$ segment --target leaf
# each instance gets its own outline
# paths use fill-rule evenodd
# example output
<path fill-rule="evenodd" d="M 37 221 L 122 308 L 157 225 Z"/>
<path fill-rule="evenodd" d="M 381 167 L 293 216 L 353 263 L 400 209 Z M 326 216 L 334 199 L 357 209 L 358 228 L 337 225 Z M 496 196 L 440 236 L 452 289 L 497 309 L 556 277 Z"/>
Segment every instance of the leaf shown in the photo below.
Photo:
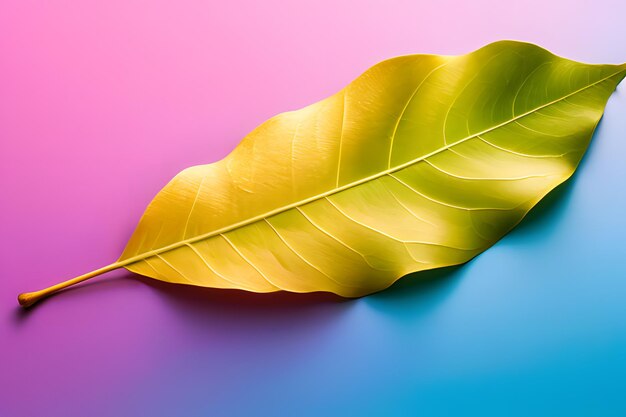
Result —
<path fill-rule="evenodd" d="M 252 131 L 229 156 L 215 163 L 185 169 L 167 184 L 151 202 L 117 263 L 39 292 L 19 296 L 24 306 L 51 292 L 109 270 L 124 267 L 133 272 L 172 283 L 263 292 L 282 290 L 297 292 L 328 291 L 349 298 L 382 290 L 407 273 L 463 263 L 487 249 L 517 224 L 540 199 L 572 174 L 586 149 L 611 93 L 626 74 L 626 65 L 589 65 L 563 59 L 531 44 L 503 40 L 463 56 L 412 55 L 394 58 L 375 65 L 337 94 L 305 108 L 275 116 Z"/>

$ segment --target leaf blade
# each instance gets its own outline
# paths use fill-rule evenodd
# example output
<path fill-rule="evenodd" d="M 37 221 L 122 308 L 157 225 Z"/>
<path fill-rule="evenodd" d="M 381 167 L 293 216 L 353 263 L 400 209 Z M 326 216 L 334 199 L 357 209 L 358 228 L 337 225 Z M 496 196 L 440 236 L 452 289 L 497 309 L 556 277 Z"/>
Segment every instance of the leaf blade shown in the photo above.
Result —
<path fill-rule="evenodd" d="M 411 56 L 392 59 L 375 66 L 336 95 L 304 109 L 279 115 L 257 128 L 223 161 L 182 171 L 159 193 L 144 215 L 120 260 L 131 270 L 166 281 L 264 292 L 282 289 L 297 292 L 324 290 L 351 297 L 381 290 L 408 272 L 465 262 L 488 247 L 513 227 L 540 198 L 571 175 L 585 150 L 609 96 L 626 71 L 623 66 L 578 64 L 559 58 L 536 46 L 502 41 L 461 57 Z M 157 268 L 137 267 L 133 262 L 156 257 L 172 258 L 172 262 L 156 260 Z M 210 195 L 201 191 L 203 185 L 217 191 Z M 195 257 L 180 255 L 191 247 Z M 515 63 L 516 72 L 502 72 Z M 188 268 L 185 275 L 176 268 Z"/>

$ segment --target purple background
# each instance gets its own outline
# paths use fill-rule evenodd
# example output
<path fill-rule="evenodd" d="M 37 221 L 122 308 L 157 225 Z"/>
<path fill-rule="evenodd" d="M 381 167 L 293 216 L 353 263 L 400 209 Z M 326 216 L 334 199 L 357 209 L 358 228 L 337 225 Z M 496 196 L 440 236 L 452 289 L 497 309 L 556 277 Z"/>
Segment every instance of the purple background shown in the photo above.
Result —
<path fill-rule="evenodd" d="M 427 274 L 425 284 L 413 276 L 383 294 L 349 302 L 327 295 L 261 295 L 164 285 L 120 270 L 48 300 L 28 312 L 18 309 L 15 297 L 20 292 L 39 289 L 115 261 L 145 207 L 158 190 L 183 167 L 220 160 L 254 127 L 278 112 L 296 109 L 333 94 L 370 66 L 386 58 L 409 53 L 461 54 L 502 38 L 534 42 L 563 56 L 587 62 L 618 63 L 626 60 L 625 3 L 621 1 L 364 1 L 251 2 L 236 1 L 4 1 L 0 2 L 0 416 L 243 415 L 381 414 L 466 415 L 625 415 L 623 400 L 626 350 L 624 245 L 626 108 L 623 86 L 612 98 L 581 172 L 531 219 L 489 251 L 462 268 Z"/>

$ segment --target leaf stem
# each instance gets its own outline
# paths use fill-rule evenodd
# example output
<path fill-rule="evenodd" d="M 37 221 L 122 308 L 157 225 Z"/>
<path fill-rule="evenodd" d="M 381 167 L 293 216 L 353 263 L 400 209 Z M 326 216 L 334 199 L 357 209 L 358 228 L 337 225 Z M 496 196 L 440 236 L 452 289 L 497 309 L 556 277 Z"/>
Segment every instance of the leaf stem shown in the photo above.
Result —
<path fill-rule="evenodd" d="M 61 290 L 102 274 L 119 268 L 123 266 L 126 262 L 117 262 L 98 269 L 63 282 L 38 291 L 23 293 L 18 296 L 18 301 L 21 306 L 26 308 L 31 306 L 40 300 L 49 296 Z"/>

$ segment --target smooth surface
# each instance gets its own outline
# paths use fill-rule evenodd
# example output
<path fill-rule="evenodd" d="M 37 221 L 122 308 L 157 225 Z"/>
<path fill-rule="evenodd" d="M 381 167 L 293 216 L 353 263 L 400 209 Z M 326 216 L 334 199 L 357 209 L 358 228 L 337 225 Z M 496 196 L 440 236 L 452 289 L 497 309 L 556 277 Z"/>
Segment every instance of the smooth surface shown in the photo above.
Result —
<path fill-rule="evenodd" d="M 321 296 L 259 295 L 157 285 L 120 272 L 46 302 L 24 314 L 15 302 L 17 292 L 38 288 L 106 264 L 117 258 L 147 202 L 181 168 L 223 158 L 253 127 L 280 111 L 297 108 L 332 94 L 372 64 L 390 56 L 416 52 L 463 53 L 500 38 L 514 38 L 538 43 L 561 55 L 592 63 L 622 63 L 626 56 L 622 2 L 571 3 L 567 2 L 442 4 L 352 4 L 320 1 L 301 5 L 270 3 L 256 6 L 234 2 L 219 7 L 197 3 L 174 6 L 122 2 L 36 5 L 3 1 L 0 12 L 0 47 L 4 57 L 0 65 L 1 270 L 0 289 L 0 415 L 203 415 L 387 413 L 393 415 L 624 415 L 623 376 L 626 372 L 626 266 L 623 262 L 626 196 L 621 190 L 626 179 L 626 91 L 622 85 L 609 101 L 604 118 L 577 175 L 506 238 L 463 268 L 425 275 L 433 280 L 406 279 L 385 293 L 349 302 Z"/>

